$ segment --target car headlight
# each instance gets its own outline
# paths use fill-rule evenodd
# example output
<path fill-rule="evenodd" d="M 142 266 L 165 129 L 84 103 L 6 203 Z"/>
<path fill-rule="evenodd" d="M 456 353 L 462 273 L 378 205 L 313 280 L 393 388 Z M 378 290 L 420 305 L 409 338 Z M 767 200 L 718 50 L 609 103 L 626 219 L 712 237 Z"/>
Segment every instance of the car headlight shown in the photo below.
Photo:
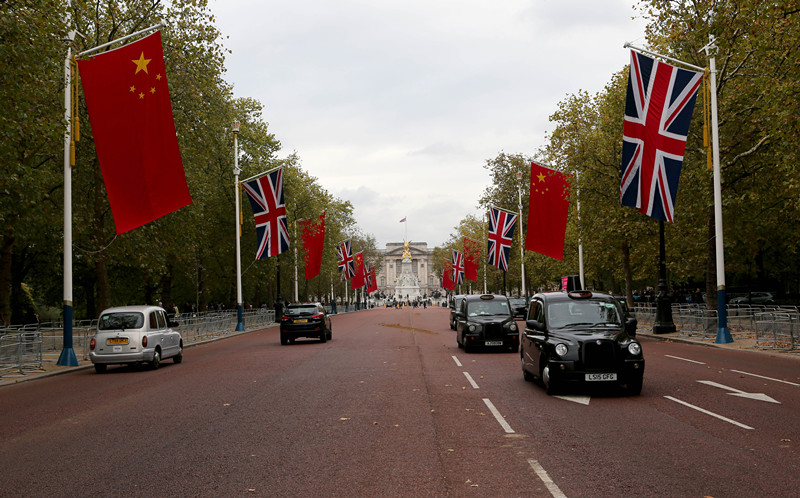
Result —
<path fill-rule="evenodd" d="M 641 347 L 639 343 L 637 342 L 631 342 L 628 346 L 628 352 L 632 355 L 637 355 L 641 354 Z"/>
<path fill-rule="evenodd" d="M 509 326 L 509 329 L 512 331 L 516 332 L 517 330 L 517 325 L 515 322 L 511 322 Z"/>
<path fill-rule="evenodd" d="M 475 324 L 470 324 L 468 328 L 469 330 L 469 332 L 476 332 L 477 328 Z"/>
<path fill-rule="evenodd" d="M 566 355 L 568 351 L 568 347 L 564 344 L 557 344 L 555 348 L 555 352 L 561 357 L 563 357 Z"/>

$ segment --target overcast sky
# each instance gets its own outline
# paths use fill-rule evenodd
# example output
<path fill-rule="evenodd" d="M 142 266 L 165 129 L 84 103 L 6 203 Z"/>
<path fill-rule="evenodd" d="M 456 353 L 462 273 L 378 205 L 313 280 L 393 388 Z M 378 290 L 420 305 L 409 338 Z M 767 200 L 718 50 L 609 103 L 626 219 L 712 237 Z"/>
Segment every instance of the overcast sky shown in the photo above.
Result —
<path fill-rule="evenodd" d="M 282 144 L 281 157 L 297 151 L 304 169 L 332 194 L 353 204 L 359 229 L 377 238 L 379 248 L 404 239 L 403 217 L 407 217 L 408 239 L 436 246 L 447 242 L 461 219 L 471 214 L 481 216 L 476 203 L 490 182 L 484 163 L 501 153 L 533 155 L 553 128 L 548 118 L 565 97 L 582 89 L 595 94 L 630 61 L 624 42 L 644 45 L 644 20 L 635 19 L 634 0 L 212 0 L 211 8 L 228 49 L 226 80 L 233 84 L 235 96 L 257 98 L 265 107 L 264 119 Z"/>

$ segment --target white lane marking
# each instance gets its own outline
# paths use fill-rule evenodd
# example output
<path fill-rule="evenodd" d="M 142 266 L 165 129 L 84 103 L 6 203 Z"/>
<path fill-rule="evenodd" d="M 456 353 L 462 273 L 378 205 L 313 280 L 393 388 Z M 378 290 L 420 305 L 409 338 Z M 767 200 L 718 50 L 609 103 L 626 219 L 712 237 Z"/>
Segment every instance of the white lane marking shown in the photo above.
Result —
<path fill-rule="evenodd" d="M 463 373 L 471 385 L 474 389 L 479 389 L 479 387 L 475 381 L 473 379 L 468 372 L 463 372 Z"/>
<path fill-rule="evenodd" d="M 458 367 L 462 367 L 463 366 L 456 356 L 452 356 L 452 358 Z"/>
<path fill-rule="evenodd" d="M 714 413 L 691 404 L 673 397 L 669 396 L 664 397 L 668 399 L 701 412 L 719 419 L 730 423 L 748 430 L 753 430 L 755 429 L 746 425 L 733 420 Z"/>
<path fill-rule="evenodd" d="M 731 391 L 734 391 L 728 394 L 745 398 L 781 404 L 780 402 L 763 393 L 750 393 L 734 388 L 717 383 L 712 381 L 698 380 L 697 382 L 707 385 Z"/>
<path fill-rule="evenodd" d="M 566 498 L 566 496 L 552 480 L 547 473 L 544 468 L 540 465 L 538 461 L 534 459 L 528 459 L 529 464 L 543 482 L 554 498 Z"/>
<path fill-rule="evenodd" d="M 589 405 L 591 398 L 590 396 L 572 395 L 557 395 L 553 397 L 585 405 Z"/>
<path fill-rule="evenodd" d="M 506 433 L 516 433 L 510 426 L 492 403 L 488 398 L 483 398 L 483 400 L 486 405 L 493 414 L 498 422 L 502 427 Z"/>
<path fill-rule="evenodd" d="M 705 363 L 703 362 L 692 360 L 675 356 L 670 355 L 666 355 L 664 356 L 668 357 L 684 361 L 693 363 L 698 364 L 704 365 Z"/>
<path fill-rule="evenodd" d="M 772 381 L 784 383 L 795 386 L 800 386 L 800 384 L 795 383 L 783 380 L 767 377 L 755 374 L 742 371 L 736 370 L 731 369 L 730 371 L 746 375 L 748 375 Z"/>

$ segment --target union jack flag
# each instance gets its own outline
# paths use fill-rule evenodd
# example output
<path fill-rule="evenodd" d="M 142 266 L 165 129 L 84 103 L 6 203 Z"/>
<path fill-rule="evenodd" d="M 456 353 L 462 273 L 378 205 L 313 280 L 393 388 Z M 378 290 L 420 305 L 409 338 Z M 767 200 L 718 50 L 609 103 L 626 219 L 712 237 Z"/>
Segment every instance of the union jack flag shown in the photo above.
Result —
<path fill-rule="evenodd" d="M 638 208 L 643 214 L 672 223 L 674 215 L 674 207 L 689 128 L 698 89 L 702 79 L 702 73 L 678 68 L 631 50 L 631 64 L 627 92 L 624 121 L 620 191 L 621 205 Z"/>
<path fill-rule="evenodd" d="M 355 265 L 355 261 L 351 251 L 351 240 L 347 240 L 339 243 L 339 247 L 337 249 L 337 254 L 339 259 L 338 264 L 339 271 L 344 279 L 349 279 L 356 275 Z"/>
<path fill-rule="evenodd" d="M 289 238 L 287 226 L 284 197 L 282 167 L 254 180 L 241 183 L 248 195 L 254 215 L 257 239 L 257 249 L 256 260 L 277 255 L 289 249 Z"/>
<path fill-rule="evenodd" d="M 452 281 L 457 284 L 463 284 L 464 274 L 464 258 L 462 253 L 456 250 L 452 250 Z"/>
<path fill-rule="evenodd" d="M 495 207 L 490 207 L 490 213 L 488 239 L 488 263 L 504 271 L 508 270 L 508 260 L 518 215 Z"/>

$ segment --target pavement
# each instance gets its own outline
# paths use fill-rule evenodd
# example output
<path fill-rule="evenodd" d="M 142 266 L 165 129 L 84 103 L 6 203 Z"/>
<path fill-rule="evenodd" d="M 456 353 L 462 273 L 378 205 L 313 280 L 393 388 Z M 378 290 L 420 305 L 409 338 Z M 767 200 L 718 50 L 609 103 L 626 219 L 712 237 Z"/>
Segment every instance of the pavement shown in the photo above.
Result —
<path fill-rule="evenodd" d="M 665 334 L 656 334 L 639 330 L 636 337 L 645 337 L 665 341 L 670 341 L 701 345 L 723 349 L 747 351 L 758 354 L 779 355 L 783 357 L 792 357 L 800 360 L 800 347 L 790 350 L 788 346 L 784 347 L 774 347 L 769 343 L 762 342 L 757 345 L 753 334 L 735 334 L 731 343 L 717 344 L 714 337 L 699 335 L 686 334 L 679 331 Z M 40 368 L 36 368 L 10 371 L 0 376 L 0 387 L 12 385 L 80 370 L 89 369 L 93 367 L 90 360 L 79 360 L 77 366 L 65 366 L 57 365 L 57 354 L 51 358 L 45 357 Z M 221 336 L 187 345 L 186 348 L 235 336 L 256 331 L 251 330 Z"/>

